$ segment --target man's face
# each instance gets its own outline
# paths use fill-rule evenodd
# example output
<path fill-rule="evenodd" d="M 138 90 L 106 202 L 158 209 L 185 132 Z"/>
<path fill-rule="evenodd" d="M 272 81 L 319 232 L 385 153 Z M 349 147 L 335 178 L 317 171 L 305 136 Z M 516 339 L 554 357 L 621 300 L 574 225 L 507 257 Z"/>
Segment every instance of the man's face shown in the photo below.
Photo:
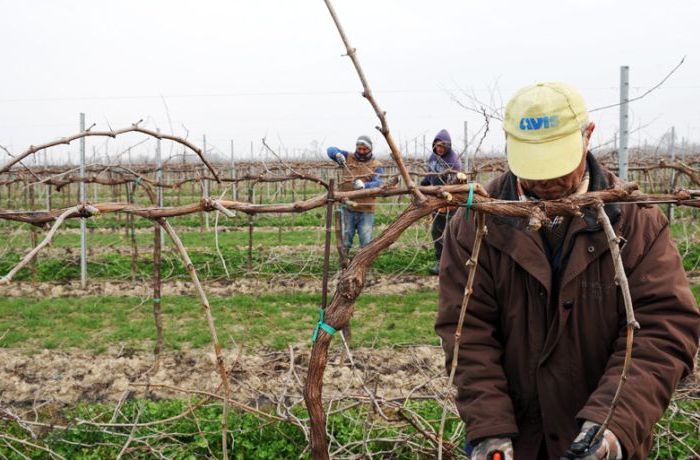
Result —
<path fill-rule="evenodd" d="M 528 191 L 542 200 L 551 200 L 565 197 L 575 192 L 581 181 L 585 172 L 585 156 L 583 156 L 581 163 L 573 172 L 561 177 L 547 180 L 530 180 L 520 179 L 521 185 Z"/>
<path fill-rule="evenodd" d="M 369 154 L 370 152 L 369 148 L 366 146 L 362 144 L 357 144 L 356 147 L 356 151 L 358 154 L 363 156 Z"/>
<path fill-rule="evenodd" d="M 439 156 L 443 156 L 446 152 L 446 148 L 444 144 L 445 143 L 437 143 L 434 148 L 434 152 Z"/>
<path fill-rule="evenodd" d="M 583 150 L 580 164 L 574 171 L 564 176 L 557 178 L 545 180 L 532 180 L 520 179 L 520 182 L 524 189 L 543 200 L 551 200 L 565 197 L 575 192 L 582 180 L 585 173 L 586 161 L 585 162 L 591 135 L 596 125 L 591 122 L 583 131 Z"/>

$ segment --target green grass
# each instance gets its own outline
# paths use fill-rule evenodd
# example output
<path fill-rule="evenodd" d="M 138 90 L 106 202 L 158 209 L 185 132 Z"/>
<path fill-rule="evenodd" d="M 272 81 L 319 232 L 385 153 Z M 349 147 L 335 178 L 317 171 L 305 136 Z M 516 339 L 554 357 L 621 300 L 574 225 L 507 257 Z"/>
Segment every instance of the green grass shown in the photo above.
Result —
<path fill-rule="evenodd" d="M 700 305 L 700 284 L 696 284 L 698 285 L 691 286 L 691 290 L 693 293 L 695 297 L 697 303 Z"/>
<path fill-rule="evenodd" d="M 657 425 L 656 429 L 657 433 L 661 433 L 669 431 L 674 434 L 676 438 L 669 436 L 659 436 L 652 452 L 649 458 L 654 458 L 657 453 L 659 458 L 666 459 L 697 458 L 690 455 L 692 451 L 696 452 L 700 451 L 700 429 L 697 424 L 698 416 L 700 413 L 700 399 L 696 399 L 680 400 L 676 402 L 667 410 L 662 419 Z M 688 413 L 694 415 L 694 420 L 688 417 Z M 683 443 L 678 442 L 682 439 Z"/>
<path fill-rule="evenodd" d="M 677 242 L 678 249 L 683 261 L 683 265 L 686 271 L 696 271 L 700 270 L 700 243 L 690 243 L 683 241 Z"/>
<path fill-rule="evenodd" d="M 324 229 L 320 227 L 309 227 L 301 230 L 291 229 L 285 226 L 260 228 L 256 226 L 253 233 L 253 240 L 255 245 L 274 246 L 323 245 L 325 233 Z M 88 247 L 130 248 L 131 240 L 124 229 L 110 233 L 94 233 L 89 231 L 87 237 Z M 178 235 L 188 249 L 206 248 L 216 250 L 215 236 L 212 222 L 212 227 L 210 232 L 190 231 L 179 231 Z M 248 227 L 227 227 L 221 226 L 219 236 L 219 246 L 223 248 L 242 247 L 248 247 Z M 413 245 L 431 242 L 429 230 L 420 225 L 407 229 L 401 236 L 398 242 Z M 80 244 L 80 235 L 76 233 L 63 233 L 59 231 L 51 242 L 51 247 L 58 248 L 70 248 L 77 250 Z M 5 237 L 6 247 L 17 249 L 31 249 L 31 239 L 22 233 Z M 140 248 L 153 246 L 153 232 L 138 232 L 135 236 L 137 244 Z M 373 234 L 378 235 L 384 228 L 377 226 Z M 335 241 L 333 237 L 333 246 Z"/>
<path fill-rule="evenodd" d="M 180 400 L 163 400 L 155 401 L 139 399 L 125 402 L 116 413 L 114 404 L 82 404 L 75 407 L 41 412 L 40 421 L 52 426 L 59 425 L 67 428 L 46 428 L 39 431 L 38 439 L 30 438 L 27 431 L 10 419 L 0 420 L 0 433 L 47 447 L 58 454 L 71 459 L 91 459 L 116 458 L 127 438 L 132 437 L 131 449 L 127 454 L 129 458 L 150 458 L 154 449 L 168 458 L 187 459 L 222 457 L 221 429 L 221 405 L 208 403 L 197 407 L 192 414 L 169 422 L 131 429 L 129 424 L 138 418 L 141 423 L 155 422 L 180 415 L 190 407 L 189 402 Z M 384 409 L 391 421 L 386 421 L 374 415 L 363 405 L 329 415 L 326 431 L 340 444 L 357 443 L 344 454 L 366 455 L 365 448 L 374 454 L 387 449 L 394 450 L 392 458 L 432 458 L 432 455 L 413 453 L 404 442 L 398 442 L 398 436 L 408 437 L 415 443 L 427 447 L 431 446 L 422 435 L 400 418 L 396 409 Z M 228 419 L 228 425 L 233 442 L 229 442 L 229 455 L 235 459 L 309 458 L 309 454 L 303 452 L 307 445 L 300 428 L 292 423 L 271 420 L 255 414 L 231 410 Z M 672 459 L 687 458 L 700 447 L 697 427 L 687 414 L 697 414 L 700 410 L 700 400 L 682 400 L 676 402 L 678 411 L 668 410 L 657 428 L 657 440 L 649 458 Z M 435 401 L 410 401 L 405 406 L 437 429 L 442 407 Z M 13 459 L 18 458 L 11 446 L 31 458 L 50 459 L 48 452 L 14 441 L 0 442 L 0 455 Z M 79 424 L 82 419 L 97 423 L 119 423 L 128 425 L 104 430 L 91 425 Z M 447 419 L 445 434 L 448 439 L 458 427 L 458 421 L 452 416 Z M 307 420 L 306 411 L 299 404 L 291 410 L 300 419 Z M 677 437 L 683 436 L 683 443 L 666 434 L 663 428 L 669 427 Z M 363 445 L 362 439 L 371 440 Z"/>
<path fill-rule="evenodd" d="M 121 343 L 138 349 L 148 348 L 156 336 L 152 312 L 152 302 L 134 297 L 65 297 L 50 299 L 0 298 L 0 338 L 0 347 L 32 348 L 76 348 L 103 351 L 112 345 Z M 228 337 L 252 347 L 270 347 L 283 350 L 289 344 L 308 343 L 319 313 L 320 294 L 272 294 L 259 296 L 239 295 L 231 297 L 210 297 L 211 307 L 220 337 Z M 356 309 L 361 320 L 351 320 L 354 346 L 388 346 L 398 344 L 437 344 L 438 340 L 433 330 L 433 324 L 437 307 L 437 292 L 417 292 L 403 295 L 377 295 L 360 297 Z M 186 347 L 207 347 L 211 340 L 204 315 L 196 298 L 184 296 L 166 296 L 161 300 L 166 346 L 171 349 Z"/>
<path fill-rule="evenodd" d="M 321 248 L 292 251 L 280 251 L 275 247 L 256 244 L 253 250 L 252 265 L 255 276 L 268 275 L 322 276 L 323 271 L 323 253 Z M 430 266 L 434 263 L 434 253 L 432 248 L 396 248 L 383 251 L 373 264 L 372 269 L 378 274 L 393 274 L 397 273 L 426 275 Z M 57 255 L 49 258 L 40 256 L 36 266 L 37 273 L 36 280 L 43 282 L 58 282 L 79 279 L 80 268 L 78 251 L 74 249 L 62 256 Z M 88 278 L 93 279 L 111 279 L 118 280 L 131 279 L 131 253 L 127 250 L 88 257 Z M 212 248 L 204 248 L 187 250 L 201 280 L 217 279 L 226 277 L 226 270 L 217 252 Z M 247 248 L 231 245 L 221 245 L 221 252 L 231 277 L 249 277 Z M 162 256 L 162 275 L 164 279 L 175 278 L 188 279 L 189 275 L 179 255 L 171 250 L 165 250 Z M 140 251 L 136 266 L 136 278 L 143 283 L 152 278 L 153 270 L 152 253 Z M 0 273 L 8 273 L 21 259 L 24 253 L 9 251 L 0 256 Z M 32 267 L 28 266 L 16 274 L 14 281 L 32 280 Z M 338 267 L 337 253 L 334 247 L 331 253 L 331 267 Z"/>
<path fill-rule="evenodd" d="M 675 213 L 675 217 L 672 223 L 671 228 L 672 237 L 676 243 L 679 251 L 683 259 L 683 264 L 686 271 L 696 271 L 700 270 L 700 219 L 697 210 L 686 208 L 676 208 Z"/>
<path fill-rule="evenodd" d="M 113 404 L 83 404 L 71 409 L 63 409 L 60 413 L 42 414 L 42 420 L 69 427 L 65 429 L 45 429 L 37 440 L 31 439 L 25 431 L 15 423 L 0 419 L 0 432 L 35 443 L 43 444 L 58 454 L 71 459 L 99 459 L 116 457 L 131 433 L 135 439 L 127 458 L 153 458 L 152 449 L 157 449 L 167 458 L 183 459 L 222 458 L 221 425 L 221 404 L 206 404 L 194 410 L 193 414 L 165 424 L 161 423 L 135 429 L 132 434 L 129 426 L 111 428 L 106 432 L 90 425 L 75 425 L 80 419 L 98 423 L 132 423 L 136 418 L 143 423 L 154 422 L 179 415 L 188 409 L 188 402 L 178 400 L 136 400 L 127 402 L 115 413 Z M 310 458 L 308 452 L 303 454 L 307 444 L 301 429 L 292 423 L 271 420 L 255 414 L 231 410 L 228 418 L 230 459 L 273 459 Z M 328 416 L 328 430 L 341 445 L 372 438 L 365 447 L 360 441 L 345 454 L 363 455 L 368 450 L 376 453 L 387 449 L 395 451 L 393 458 L 417 458 L 404 443 L 378 440 L 409 436 L 416 443 L 426 447 L 430 445 L 417 431 L 396 415 L 389 413 L 394 420 L 387 422 L 373 414 L 365 407 L 356 407 Z M 410 402 L 406 405 L 435 428 L 439 422 L 441 407 L 435 401 L 423 402 Z M 11 444 L 24 454 L 37 459 L 51 458 L 46 452 L 15 442 Z M 459 425 L 454 417 L 448 417 L 445 432 L 449 437 Z M 13 459 L 17 456 L 5 443 L 0 443 L 0 454 Z M 306 412 L 299 404 L 291 410 L 298 418 L 308 419 Z M 113 412 L 118 416 L 112 420 Z"/>
<path fill-rule="evenodd" d="M 299 215 L 273 216 L 260 216 L 256 218 L 253 236 L 253 271 L 259 275 L 295 274 L 320 276 L 322 272 L 322 250 L 325 234 L 320 226 L 323 213 L 319 210 Z M 131 241 L 125 229 L 115 229 L 120 225 L 126 225 L 123 219 L 120 224 L 115 215 L 108 215 L 88 221 L 88 249 L 97 248 L 101 251 L 97 255 L 88 254 L 88 276 L 92 279 L 131 279 Z M 434 263 L 427 220 L 403 232 L 398 241 L 399 247 L 383 252 L 375 262 L 374 269 L 379 273 L 427 274 L 430 266 Z M 59 230 L 51 244 L 52 252 L 39 252 L 35 279 L 30 268 L 25 268 L 14 278 L 18 281 L 33 279 L 58 282 L 79 279 L 79 252 L 80 236 L 76 233 L 63 233 Z M 188 251 L 202 279 L 221 278 L 227 273 L 216 251 L 215 232 L 199 232 L 199 216 L 188 216 L 172 220 L 179 226 L 179 235 Z M 222 231 L 218 236 L 220 248 L 231 277 L 250 276 L 247 261 L 248 233 L 246 216 L 233 219 L 221 219 Z M 23 229 L 4 238 L 4 251 L 0 252 L 0 273 L 6 273 L 15 266 L 31 246 L 27 224 L 7 224 Z M 152 277 L 152 254 L 153 236 L 150 230 L 136 233 L 139 258 L 136 269 L 136 276 L 140 281 Z M 165 238 L 163 261 L 163 277 L 184 277 L 188 276 L 169 239 Z M 390 218 L 380 212 L 375 229 L 375 236 L 381 232 Z M 137 226 L 148 230 L 154 224 L 143 219 L 136 219 Z M 337 255 L 333 241 L 332 266 L 337 266 Z M 289 249 L 299 246 L 314 246 L 288 253 Z M 114 233 L 93 232 L 98 229 L 113 229 Z M 78 226 L 78 220 L 70 220 L 69 226 Z M 277 246 L 286 246 L 280 251 Z"/>

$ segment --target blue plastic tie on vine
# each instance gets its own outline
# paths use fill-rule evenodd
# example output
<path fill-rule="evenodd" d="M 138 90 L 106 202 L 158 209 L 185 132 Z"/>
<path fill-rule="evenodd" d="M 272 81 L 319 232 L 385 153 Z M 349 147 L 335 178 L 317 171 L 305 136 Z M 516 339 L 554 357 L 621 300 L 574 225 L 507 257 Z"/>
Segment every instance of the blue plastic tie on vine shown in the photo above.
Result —
<path fill-rule="evenodd" d="M 320 310 L 320 317 L 314 329 L 312 336 L 312 341 L 314 344 L 317 340 L 319 332 L 321 329 L 327 333 L 332 336 L 336 333 L 336 329 L 324 322 L 325 311 L 322 307 Z"/>
<path fill-rule="evenodd" d="M 470 210 L 472 206 L 474 195 L 474 183 L 470 183 L 469 186 L 469 192 L 466 204 L 465 220 L 469 220 Z"/>

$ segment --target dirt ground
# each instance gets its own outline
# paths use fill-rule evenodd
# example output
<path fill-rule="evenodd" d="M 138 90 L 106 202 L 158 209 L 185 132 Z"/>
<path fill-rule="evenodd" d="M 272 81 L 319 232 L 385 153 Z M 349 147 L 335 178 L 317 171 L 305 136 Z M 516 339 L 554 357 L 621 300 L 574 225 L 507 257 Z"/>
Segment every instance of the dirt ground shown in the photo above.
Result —
<path fill-rule="evenodd" d="M 95 355 L 82 351 L 43 350 L 32 354 L 24 350 L 0 349 L 0 404 L 19 405 L 48 401 L 67 404 L 79 402 L 117 401 L 129 394 L 133 396 L 143 395 L 146 388 L 131 383 L 150 383 L 188 389 L 216 392 L 220 381 L 213 354 L 207 350 L 192 350 L 163 353 L 158 371 L 147 376 L 154 362 L 153 355 L 126 349 L 112 349 L 107 353 Z M 363 385 L 383 398 L 435 395 L 444 391 L 447 380 L 444 373 L 442 350 L 438 347 L 422 346 L 388 349 L 355 349 L 352 353 L 356 367 L 352 367 L 339 342 L 331 351 L 324 381 L 324 397 L 341 399 L 366 396 Z M 308 362 L 309 348 L 283 351 L 261 351 L 254 353 L 239 349 L 226 351 L 225 359 L 235 401 L 255 406 L 262 400 L 274 400 L 283 395 L 295 399 L 301 397 Z M 179 393 L 152 387 L 149 397 L 184 397 Z"/>
<path fill-rule="evenodd" d="M 123 348 L 114 348 L 105 353 L 97 355 L 77 350 L 45 350 L 32 353 L 25 350 L 0 348 L 0 405 L 19 406 L 47 402 L 63 404 L 116 401 L 128 397 L 147 396 L 151 398 L 186 397 L 185 393 L 156 387 L 162 385 L 183 389 L 219 393 L 220 379 L 216 369 L 214 355 L 210 350 L 191 350 L 163 353 L 157 371 L 149 373 L 154 363 L 154 355 Z M 362 348 L 352 350 L 353 367 L 340 343 L 336 341 L 330 352 L 324 379 L 324 398 L 342 400 L 368 397 L 367 391 L 380 398 L 433 397 L 447 394 L 447 380 L 444 369 L 444 355 L 441 347 L 421 346 L 376 349 Z M 225 351 L 225 360 L 234 401 L 256 407 L 283 398 L 300 401 L 308 364 L 309 349 L 295 347 L 285 351 L 262 350 L 256 352 L 239 349 Z M 679 385 L 678 396 L 695 398 L 700 396 L 700 370 L 696 364 L 695 373 Z M 148 382 L 154 386 L 147 389 L 142 385 Z"/>
<path fill-rule="evenodd" d="M 90 280 L 86 290 L 82 290 L 78 281 L 64 282 L 60 283 L 48 282 L 33 283 L 29 282 L 14 282 L 10 285 L 0 286 L 0 295 L 8 297 L 37 297 L 96 296 L 133 296 L 146 297 L 152 294 L 151 282 L 141 282 L 98 280 Z M 204 287 L 207 294 L 213 296 L 229 296 L 237 294 L 249 295 L 264 292 L 287 293 L 321 293 L 321 279 L 296 277 L 292 278 L 277 277 L 267 279 L 243 278 L 231 280 L 214 280 L 205 282 Z M 370 274 L 363 293 L 376 295 L 397 294 L 419 290 L 437 290 L 438 278 L 433 276 L 402 275 L 398 276 L 374 276 Z M 162 283 L 162 295 L 196 295 L 193 284 L 185 280 L 167 280 Z M 332 279 L 330 285 L 333 290 L 337 281 Z"/>

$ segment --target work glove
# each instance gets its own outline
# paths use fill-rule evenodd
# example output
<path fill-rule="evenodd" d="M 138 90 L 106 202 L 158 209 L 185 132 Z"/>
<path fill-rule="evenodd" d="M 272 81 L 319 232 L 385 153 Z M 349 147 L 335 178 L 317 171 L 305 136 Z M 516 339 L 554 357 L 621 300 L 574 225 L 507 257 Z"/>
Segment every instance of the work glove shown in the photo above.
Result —
<path fill-rule="evenodd" d="M 618 439 L 609 429 L 605 430 L 603 435 L 597 443 L 591 446 L 590 443 L 600 427 L 600 425 L 590 421 L 585 421 L 580 432 L 562 458 L 563 459 L 603 460 L 622 460 L 622 449 Z"/>
<path fill-rule="evenodd" d="M 365 185 L 364 181 L 363 181 L 360 179 L 355 179 L 353 182 L 353 188 L 356 190 L 364 189 Z"/>
<path fill-rule="evenodd" d="M 472 451 L 470 456 L 470 460 L 513 460 L 513 446 L 510 438 L 486 438 L 477 444 Z"/>
<path fill-rule="evenodd" d="M 346 160 L 345 156 L 341 153 L 337 153 L 335 156 L 336 162 L 341 166 L 346 164 Z"/>

